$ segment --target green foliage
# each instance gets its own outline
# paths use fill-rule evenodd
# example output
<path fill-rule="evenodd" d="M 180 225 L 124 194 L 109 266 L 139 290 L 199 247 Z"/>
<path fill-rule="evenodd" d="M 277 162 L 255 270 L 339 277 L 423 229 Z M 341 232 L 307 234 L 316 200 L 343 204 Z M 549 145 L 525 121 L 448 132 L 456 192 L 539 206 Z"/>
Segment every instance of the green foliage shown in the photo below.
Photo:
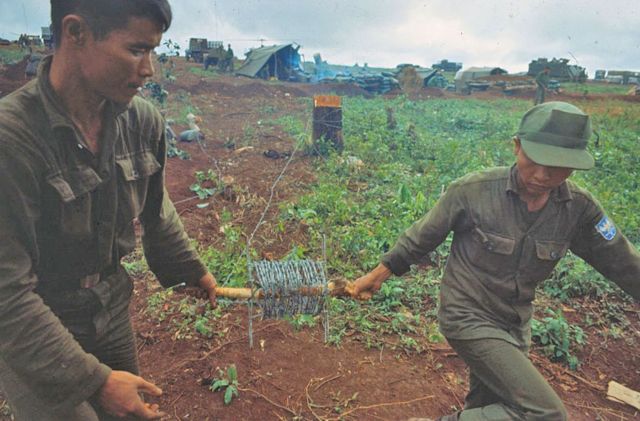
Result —
<path fill-rule="evenodd" d="M 575 297 L 588 296 L 594 298 L 601 298 L 606 295 L 614 293 L 622 296 L 627 295 L 615 285 L 603 277 L 582 260 L 570 253 L 562 260 L 561 260 L 550 278 L 541 284 L 542 290 L 549 296 L 560 300 L 566 302 Z"/>
<path fill-rule="evenodd" d="M 215 66 L 210 66 L 206 71 L 203 67 L 199 66 L 191 66 L 188 71 L 198 76 L 209 79 L 213 79 L 219 77 L 219 73 L 216 69 Z"/>
<path fill-rule="evenodd" d="M 191 157 L 189 153 L 185 151 L 178 148 L 175 142 L 174 142 L 167 144 L 167 157 L 171 158 L 172 157 L 177 157 L 183 160 L 189 160 Z"/>
<path fill-rule="evenodd" d="M 159 321 L 164 321 L 168 314 L 169 299 L 173 294 L 173 289 L 167 289 L 165 290 L 161 290 L 157 292 L 150 295 L 147 299 L 147 303 L 146 312 Z"/>
<path fill-rule="evenodd" d="M 498 165 L 511 165 L 514 161 L 511 139 L 522 115 L 530 106 L 529 102 L 516 100 L 482 101 L 473 99 L 414 101 L 402 97 L 391 100 L 380 99 L 344 98 L 343 106 L 345 150 L 342 156 L 332 155 L 317 161 L 317 180 L 309 189 L 309 193 L 282 207 L 281 218 L 308 226 L 312 242 L 318 243 L 323 234 L 327 234 L 327 243 L 329 267 L 350 279 L 376 265 L 381 254 L 389 250 L 399 234 L 427 212 L 435 204 L 444 188 L 454 180 L 470 172 Z M 639 173 L 640 157 L 635 153 L 640 136 L 640 130 L 636 124 L 640 105 L 612 101 L 599 103 L 598 108 L 590 110 L 588 104 L 578 104 L 592 114 L 599 139 L 598 146 L 592 141 L 591 150 L 597 161 L 597 166 L 593 171 L 575 172 L 573 179 L 593 193 L 600 201 L 618 226 L 634 243 L 640 241 L 640 214 L 633 211 L 640 203 Z M 575 269 L 579 275 L 567 277 L 559 272 L 555 280 L 558 288 L 563 290 L 555 295 L 562 298 L 586 293 L 598 295 L 610 292 L 609 288 L 595 272 L 584 265 L 568 262 L 569 273 Z M 274 121 L 291 134 L 304 133 L 302 120 L 293 114 Z M 387 108 L 393 109 L 396 126 L 390 129 L 387 123 Z M 442 261 L 447 258 L 447 247 L 441 247 L 435 255 Z M 363 165 L 352 165 L 358 159 Z"/>
<path fill-rule="evenodd" d="M 168 95 L 168 91 L 165 90 L 162 84 L 153 81 L 149 81 L 144 84 L 144 89 L 148 90 L 152 99 L 156 101 L 160 106 L 164 105 L 167 99 Z"/>
<path fill-rule="evenodd" d="M 586 83 L 575 83 L 563 82 L 561 85 L 561 91 L 569 93 L 574 93 L 590 95 L 595 94 L 602 94 L 625 95 L 632 85 L 625 85 L 601 82 L 599 83 L 590 82 Z"/>
<path fill-rule="evenodd" d="M 370 348 L 381 348 L 389 345 L 394 349 L 402 349 L 406 352 L 419 352 L 426 348 L 426 343 L 437 343 L 445 340 L 438 331 L 435 314 L 438 290 L 438 277 L 441 273 L 435 269 L 415 274 L 409 281 L 393 277 L 383 284 L 381 290 L 369 301 L 363 303 L 351 300 L 329 299 L 330 328 L 328 342 L 339 346 L 345 334 L 359 340 Z M 384 338 L 388 335 L 396 335 L 398 339 L 390 342 Z"/>
<path fill-rule="evenodd" d="M 235 364 L 231 364 L 226 368 L 226 372 L 219 369 L 219 378 L 214 379 L 211 384 L 210 389 L 212 391 L 224 390 L 224 404 L 229 405 L 234 397 L 239 395 L 238 388 L 239 388 L 237 374 L 237 370 Z"/>
<path fill-rule="evenodd" d="M 0 48 L 0 64 L 6 64 L 10 65 L 21 61 L 25 56 L 25 52 L 20 49 L 17 45 L 8 47 Z"/>
<path fill-rule="evenodd" d="M 496 166 L 510 166 L 515 161 L 511 139 L 531 102 L 511 99 L 490 101 L 473 99 L 414 101 L 405 97 L 368 99 L 348 97 L 343 99 L 343 133 L 345 149 L 341 155 L 331 154 L 315 161 L 317 177 L 307 193 L 280 207 L 281 226 L 299 224 L 305 227 L 310 237 L 309 244 L 320 244 L 326 235 L 328 268 L 348 279 L 354 279 L 378 264 L 381 255 L 390 249 L 399 235 L 429 210 L 452 181 L 470 172 Z M 637 118 L 640 113 L 640 104 L 615 101 L 576 104 L 592 115 L 594 128 L 598 134 L 590 144 L 590 152 L 595 156 L 597 165 L 593 170 L 577 172 L 571 178 L 596 196 L 620 229 L 636 244 L 640 241 L 640 215 L 635 211 L 640 204 L 640 155 L 636 154 L 640 136 Z M 415 332 L 436 341 L 443 340 L 436 327 L 435 317 L 442 266 L 448 256 L 451 236 L 430 256 L 436 267 L 428 272 L 413 272 L 405 282 L 390 279 L 372 301 L 365 304 L 330 300 L 331 328 L 329 342 L 339 345 L 344 335 L 354 335 L 369 346 L 383 346 L 379 333 L 400 334 L 400 342 L 414 351 Z M 552 298 L 564 301 L 581 296 L 602 297 L 623 294 L 578 258 L 569 257 L 562 260 L 553 276 L 540 289 Z M 274 120 L 286 133 L 306 139 L 303 121 L 299 115 L 291 114 Z M 396 125 L 388 125 L 388 109 L 392 109 Z M 620 331 L 621 322 L 616 322 L 609 332 Z M 592 318 L 593 323 L 602 324 L 607 318 Z M 572 336 L 580 338 L 577 330 L 568 329 Z"/>
<path fill-rule="evenodd" d="M 210 247 L 205 248 L 199 251 L 200 256 L 210 272 L 216 274 L 218 278 L 218 283 L 228 287 L 241 287 L 245 286 L 248 276 L 246 248 L 246 240 L 243 236 L 242 227 L 233 225 L 233 214 L 224 208 L 220 215 L 221 232 L 224 236 L 224 245 L 222 248 Z M 256 260 L 257 256 L 254 250 L 250 251 L 252 260 Z"/>
<path fill-rule="evenodd" d="M 296 331 L 302 330 L 306 327 L 313 327 L 317 324 L 315 316 L 307 314 L 297 314 L 293 316 L 287 316 L 286 318 Z"/>
<path fill-rule="evenodd" d="M 561 310 L 555 311 L 547 309 L 546 313 L 550 315 L 540 320 L 532 319 L 532 339 L 541 346 L 544 353 L 554 361 L 561 361 L 567 363 L 572 370 L 578 369 L 579 364 L 579 360 L 573 353 L 575 348 L 577 348 L 585 343 L 586 335 L 580 327 L 567 322 L 563 315 Z"/>
<path fill-rule="evenodd" d="M 122 264 L 124 268 L 130 276 L 140 276 L 149 269 L 145 257 L 140 253 L 135 253 L 122 260 Z"/>
<path fill-rule="evenodd" d="M 196 180 L 190 187 L 190 190 L 196 194 L 200 200 L 204 200 L 214 195 L 219 187 L 220 181 L 216 173 L 212 169 L 208 169 L 207 171 L 197 171 L 193 174 Z M 204 187 L 208 185 L 210 187 Z"/>

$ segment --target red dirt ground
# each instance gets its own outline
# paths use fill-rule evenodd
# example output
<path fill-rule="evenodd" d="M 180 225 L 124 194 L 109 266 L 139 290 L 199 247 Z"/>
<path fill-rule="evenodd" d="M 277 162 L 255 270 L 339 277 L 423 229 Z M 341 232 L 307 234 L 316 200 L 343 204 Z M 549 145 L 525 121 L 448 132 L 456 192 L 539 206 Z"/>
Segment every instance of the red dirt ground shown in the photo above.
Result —
<path fill-rule="evenodd" d="M 162 388 L 165 394 L 156 401 L 167 414 L 166 420 L 402 420 L 415 416 L 435 417 L 461 407 L 465 395 L 467 374 L 464 364 L 446 344 L 430 345 L 424 352 L 410 354 L 394 349 L 392 337 L 382 350 L 370 349 L 356 340 L 345 336 L 340 347 L 324 345 L 321 326 L 296 331 L 285 321 L 254 321 L 254 348 L 249 350 L 246 307 L 238 304 L 220 319 L 212 339 L 176 337 L 170 323 L 178 314 L 169 314 L 161 324 L 146 314 L 147 297 L 161 289 L 150 274 L 138 276 L 131 311 L 137 335 L 142 375 Z M 177 81 L 167 86 L 172 98 L 187 98 L 182 102 L 197 107 L 202 120 L 199 124 L 206 136 L 204 154 L 198 144 L 179 144 L 192 155 L 192 160 L 170 159 L 167 169 L 168 188 L 190 235 L 201 244 L 224 245 L 220 230 L 220 214 L 225 208 L 233 214 L 233 225 L 242 227 L 245 237 L 252 232 L 269 197 L 272 184 L 287 160 L 266 158 L 262 153 L 268 149 L 291 152 L 295 141 L 284 133 L 262 126 L 265 121 L 292 113 L 309 112 L 307 98 L 317 92 L 335 92 L 345 96 L 363 94 L 361 89 L 351 86 L 308 85 L 266 82 L 223 76 L 204 78 L 188 71 L 189 64 L 177 59 Z M 607 382 L 613 380 L 640 391 L 640 360 L 636 347 L 640 336 L 639 305 L 625 307 L 631 325 L 623 338 L 606 340 L 592 328 L 588 330 L 590 342 L 579 355 L 583 365 L 574 373 L 534 352 L 531 359 L 566 403 L 571 420 L 640 420 L 637 410 L 605 399 Z M 305 227 L 290 225 L 283 232 L 275 229 L 279 204 L 291 200 L 303 192 L 306 185 L 314 180 L 313 159 L 297 152 L 278 187 L 270 209 L 253 243 L 263 256 L 282 257 L 294 244 L 307 243 Z M 199 210 L 189 188 L 195 171 L 217 166 L 232 188 L 226 195 L 217 195 L 207 208 Z M 206 386 L 218 375 L 217 369 L 233 363 L 238 367 L 240 394 L 228 407 L 223 404 L 221 393 L 211 393 Z M 14 66 L 0 70 L 0 96 L 23 84 L 22 71 Z M 594 304 L 583 301 L 564 311 L 574 322 L 582 319 L 581 309 Z M 454 97 L 452 93 L 422 92 L 419 97 Z M 493 92 L 476 94 L 488 100 L 503 95 Z M 180 109 L 167 109 L 168 117 L 178 117 Z M 185 127 L 176 125 L 175 132 Z"/>

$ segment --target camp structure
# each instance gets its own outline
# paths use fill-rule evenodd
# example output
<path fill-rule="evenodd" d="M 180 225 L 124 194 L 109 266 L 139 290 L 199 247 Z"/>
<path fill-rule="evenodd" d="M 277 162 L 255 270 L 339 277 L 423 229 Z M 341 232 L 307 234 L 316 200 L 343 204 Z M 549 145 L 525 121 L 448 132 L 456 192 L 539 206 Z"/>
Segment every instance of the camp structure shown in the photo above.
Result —
<path fill-rule="evenodd" d="M 490 84 L 486 83 L 476 82 L 473 80 L 489 76 L 508 74 L 506 70 L 499 67 L 470 67 L 468 68 L 459 70 L 456 74 L 454 80 L 456 92 L 469 94 L 474 90 L 483 90 L 488 88 Z"/>
<path fill-rule="evenodd" d="M 443 59 L 439 63 L 435 63 L 431 66 L 434 70 L 435 69 L 441 70 L 445 72 L 456 72 L 462 68 L 463 67 L 462 63 L 458 62 L 453 62 L 446 60 L 448 59 Z"/>
<path fill-rule="evenodd" d="M 411 89 L 412 85 L 414 88 L 421 87 L 434 87 L 443 88 L 447 86 L 447 81 L 441 74 L 440 70 L 432 68 L 425 68 L 409 64 L 401 64 L 396 67 L 395 78 L 399 81 L 400 85 L 403 90 Z"/>
<path fill-rule="evenodd" d="M 53 48 L 53 37 L 51 29 L 51 27 L 47 26 L 45 27 L 41 27 L 41 31 L 42 33 L 41 37 L 44 44 L 46 48 L 50 49 Z"/>
<path fill-rule="evenodd" d="M 543 70 L 548 67 L 550 70 L 549 77 L 560 81 L 583 82 L 587 79 L 586 68 L 576 65 L 569 64 L 569 60 L 565 58 L 554 58 L 551 60 L 544 58 L 539 58 L 530 62 L 527 74 L 532 77 L 534 77 Z"/>
<path fill-rule="evenodd" d="M 255 48 L 246 53 L 246 58 L 244 64 L 234 73 L 251 78 L 258 78 L 269 80 L 273 78 L 284 81 L 290 81 L 305 82 L 309 80 L 302 68 L 301 59 L 298 51 L 300 47 L 295 47 L 291 44 L 277 45 Z"/>

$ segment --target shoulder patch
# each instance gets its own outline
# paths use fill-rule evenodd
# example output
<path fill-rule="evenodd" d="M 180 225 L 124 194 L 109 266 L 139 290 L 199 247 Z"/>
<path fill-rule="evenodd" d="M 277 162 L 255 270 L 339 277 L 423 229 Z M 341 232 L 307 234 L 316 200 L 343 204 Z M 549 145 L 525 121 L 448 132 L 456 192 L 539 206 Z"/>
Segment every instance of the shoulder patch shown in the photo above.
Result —
<path fill-rule="evenodd" d="M 612 240 L 615 236 L 617 232 L 616 228 L 612 221 L 605 215 L 595 226 L 596 230 L 608 241 Z"/>

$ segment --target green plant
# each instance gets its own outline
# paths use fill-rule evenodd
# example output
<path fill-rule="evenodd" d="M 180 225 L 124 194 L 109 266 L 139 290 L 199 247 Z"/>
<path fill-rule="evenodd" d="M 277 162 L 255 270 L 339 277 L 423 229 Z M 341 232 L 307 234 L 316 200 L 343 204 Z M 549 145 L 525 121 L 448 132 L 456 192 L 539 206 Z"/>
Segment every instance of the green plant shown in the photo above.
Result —
<path fill-rule="evenodd" d="M 156 101 L 160 106 L 164 105 L 167 99 L 168 95 L 168 91 L 165 90 L 162 84 L 153 81 L 149 81 L 144 84 L 144 89 L 148 90 L 152 99 Z"/>
<path fill-rule="evenodd" d="M 149 269 L 146 260 L 141 252 L 137 251 L 137 252 L 127 257 L 122 260 L 122 264 L 127 273 L 131 276 L 140 276 Z"/>
<path fill-rule="evenodd" d="M 0 48 L 0 64 L 14 64 L 22 60 L 25 56 L 25 52 L 23 51 L 17 46 L 13 46 L 5 48 Z"/>
<path fill-rule="evenodd" d="M 209 79 L 213 79 L 219 76 L 219 73 L 214 66 L 210 66 L 206 71 L 203 67 L 195 67 L 193 66 L 188 68 L 188 71 L 198 76 Z"/>
<path fill-rule="evenodd" d="M 209 389 L 212 391 L 224 390 L 224 404 L 229 406 L 235 394 L 236 398 L 239 394 L 238 391 L 239 385 L 238 387 L 237 370 L 235 364 L 231 364 L 226 368 L 226 372 L 220 369 L 219 370 L 219 378 L 214 379 Z"/>
<path fill-rule="evenodd" d="M 600 298 L 608 294 L 615 293 L 619 295 L 625 295 L 622 291 L 613 284 L 591 268 L 587 263 L 573 254 L 569 253 L 565 258 L 560 261 L 550 278 L 544 281 L 541 285 L 542 290 L 549 296 L 560 300 L 565 303 L 572 298 L 586 296 L 594 298 Z"/>
<path fill-rule="evenodd" d="M 293 327 L 297 331 L 301 330 L 306 327 L 313 327 L 317 325 L 316 319 L 313 315 L 307 314 L 295 314 L 297 315 L 285 317 Z"/>
<path fill-rule="evenodd" d="M 146 312 L 159 321 L 163 321 L 167 315 L 167 311 L 169 307 L 169 300 L 173 293 L 173 289 L 169 288 L 171 289 L 161 290 L 150 295 L 147 300 Z"/>
<path fill-rule="evenodd" d="M 212 169 L 208 169 L 207 171 L 196 171 L 194 175 L 196 182 L 190 186 L 190 190 L 196 194 L 200 200 L 204 200 L 216 193 L 216 187 L 219 183 L 218 177 Z M 205 185 L 209 185 L 211 187 L 205 187 Z"/>
<path fill-rule="evenodd" d="M 568 323 L 564 317 L 561 310 L 555 311 L 551 309 L 547 309 L 546 313 L 550 315 L 541 320 L 533 319 L 531 323 L 532 333 L 532 337 L 537 343 L 541 345 L 543 353 L 555 361 L 561 361 L 567 363 L 572 370 L 576 370 L 579 365 L 579 360 L 573 353 L 574 349 L 584 344 L 586 339 L 586 335 L 580 327 Z"/>

